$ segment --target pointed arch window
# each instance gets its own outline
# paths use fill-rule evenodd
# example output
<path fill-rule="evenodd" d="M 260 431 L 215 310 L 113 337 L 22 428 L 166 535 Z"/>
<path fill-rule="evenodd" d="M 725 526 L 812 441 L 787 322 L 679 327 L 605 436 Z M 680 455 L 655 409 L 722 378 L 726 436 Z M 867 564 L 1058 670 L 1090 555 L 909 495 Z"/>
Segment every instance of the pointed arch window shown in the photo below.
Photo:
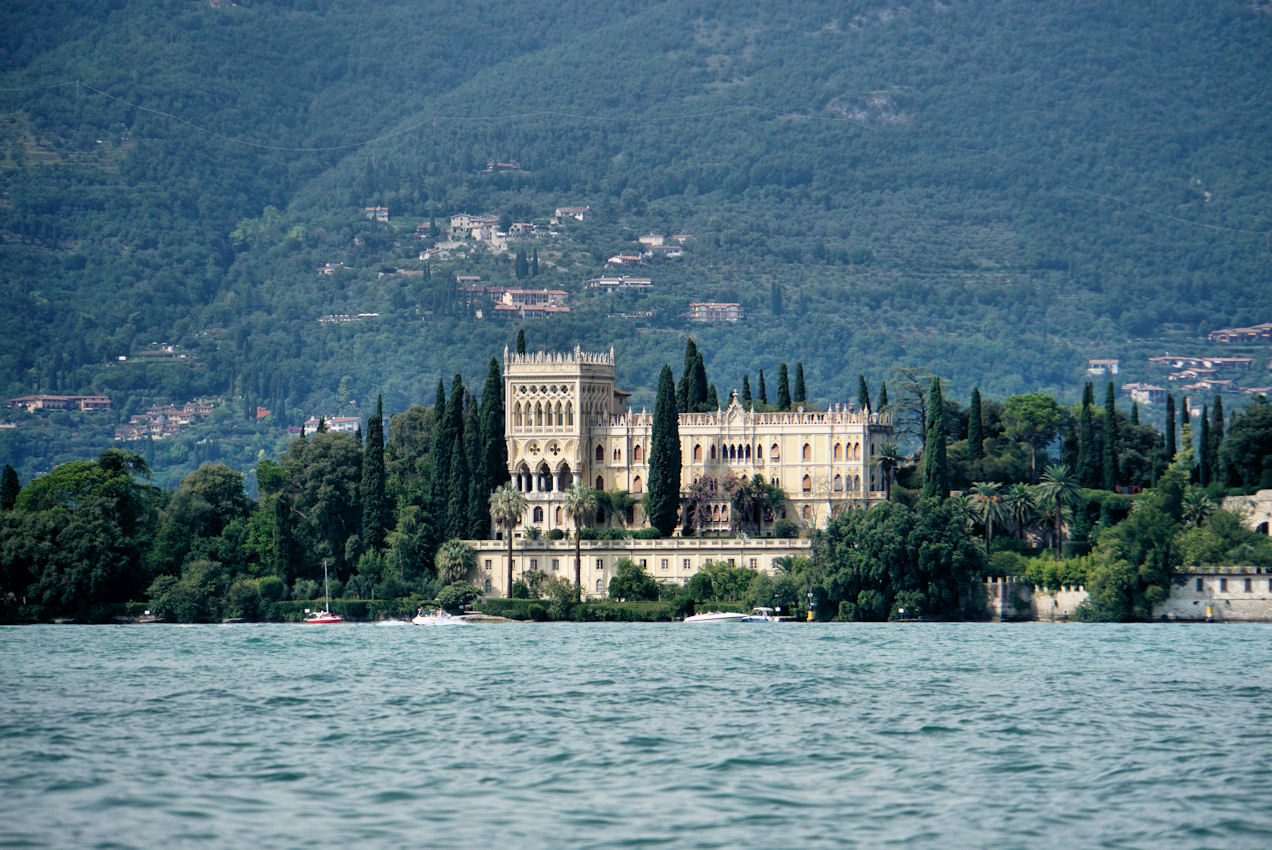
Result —
<path fill-rule="evenodd" d="M 573 427 L 574 423 L 574 413 L 572 401 L 567 401 L 565 406 L 566 424 L 567 427 Z"/>
<path fill-rule="evenodd" d="M 812 461 L 812 448 L 810 443 L 805 443 L 803 447 L 802 453 L 802 457 L 803 461 Z"/>
<path fill-rule="evenodd" d="M 643 482 L 641 476 L 637 475 L 633 480 L 632 485 L 632 492 L 638 494 L 643 492 Z"/>
<path fill-rule="evenodd" d="M 778 443 L 771 444 L 770 453 L 770 458 L 772 461 L 776 461 L 780 460 L 780 449 Z"/>
<path fill-rule="evenodd" d="M 693 461 L 701 461 L 703 456 L 701 444 L 695 444 L 693 448 Z"/>
<path fill-rule="evenodd" d="M 833 458 L 835 461 L 839 461 L 843 459 L 843 448 L 842 444 L 837 442 L 834 447 L 833 454 Z"/>
<path fill-rule="evenodd" d="M 633 447 L 632 458 L 634 462 L 641 462 L 643 459 L 643 450 L 641 444 L 637 444 Z"/>
<path fill-rule="evenodd" d="M 599 462 L 603 462 L 604 456 L 603 449 L 602 445 L 598 443 L 595 448 L 595 461 Z"/>
<path fill-rule="evenodd" d="M 811 476 L 805 475 L 802 480 L 801 487 L 801 492 L 806 494 L 811 493 L 812 487 L 812 481 Z"/>

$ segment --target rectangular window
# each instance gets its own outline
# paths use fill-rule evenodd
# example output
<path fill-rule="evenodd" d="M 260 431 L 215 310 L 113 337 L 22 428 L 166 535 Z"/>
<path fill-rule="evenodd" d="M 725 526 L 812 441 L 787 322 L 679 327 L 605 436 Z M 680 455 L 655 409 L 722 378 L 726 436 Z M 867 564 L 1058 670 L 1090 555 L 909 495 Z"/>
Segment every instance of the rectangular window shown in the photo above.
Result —
<path fill-rule="evenodd" d="M 488 572 L 492 567 L 492 563 L 491 559 L 484 559 L 484 567 Z"/>
<path fill-rule="evenodd" d="M 685 557 L 682 561 L 682 566 L 684 570 L 688 571 L 690 568 L 690 559 Z M 1272 581 L 1270 581 L 1270 585 L 1272 585 Z"/>
<path fill-rule="evenodd" d="M 641 558 L 639 561 L 639 566 L 644 570 L 647 566 L 647 559 Z"/>
<path fill-rule="evenodd" d="M 538 562 L 536 558 L 532 558 L 530 561 L 530 570 L 538 570 Z"/>
<path fill-rule="evenodd" d="M 1195 581 L 1195 591 L 1200 592 L 1204 590 L 1204 580 L 1201 578 L 1197 578 Z"/>
<path fill-rule="evenodd" d="M 757 568 L 757 559 L 753 557 L 749 559 L 749 566 L 752 570 Z"/>
<path fill-rule="evenodd" d="M 1220 578 L 1220 585 L 1219 590 L 1222 592 L 1226 592 L 1228 589 L 1228 583 L 1226 578 Z"/>
<path fill-rule="evenodd" d="M 669 570 L 669 559 L 664 558 L 660 560 L 660 569 L 664 571 Z"/>
<path fill-rule="evenodd" d="M 553 558 L 551 561 L 551 571 L 555 572 L 559 570 L 559 559 Z"/>
<path fill-rule="evenodd" d="M 736 566 L 736 562 L 734 558 L 731 557 L 727 559 L 727 565 L 731 567 L 735 567 Z"/>
<path fill-rule="evenodd" d="M 1244 591 L 1248 593 L 1252 591 L 1252 579 L 1246 578 L 1244 581 Z"/>
<path fill-rule="evenodd" d="M 595 558 L 595 565 L 597 570 L 603 570 L 603 558 Z"/>

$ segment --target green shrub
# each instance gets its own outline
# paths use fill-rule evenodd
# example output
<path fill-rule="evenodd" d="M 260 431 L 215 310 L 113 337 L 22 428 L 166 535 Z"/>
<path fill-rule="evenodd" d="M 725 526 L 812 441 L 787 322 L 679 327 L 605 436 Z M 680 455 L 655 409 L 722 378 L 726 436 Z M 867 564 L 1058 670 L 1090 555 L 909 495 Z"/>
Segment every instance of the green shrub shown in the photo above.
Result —
<path fill-rule="evenodd" d="M 553 540 L 561 540 L 565 538 L 565 532 L 559 528 L 552 528 L 547 535 L 548 539 Z"/>
<path fill-rule="evenodd" d="M 481 597 L 481 591 L 472 584 L 462 581 L 457 581 L 448 585 L 438 593 L 438 605 L 449 613 L 456 614 L 461 613 L 465 606 L 474 602 Z"/>
<path fill-rule="evenodd" d="M 672 603 L 647 601 L 639 602 L 586 602 L 573 606 L 572 619 L 576 621 L 595 622 L 658 622 L 676 619 L 675 607 Z"/>
<path fill-rule="evenodd" d="M 638 530 L 630 535 L 633 539 L 660 539 L 661 536 L 656 528 L 650 527 Z"/>
<path fill-rule="evenodd" d="M 475 610 L 493 616 L 498 616 L 516 620 L 537 621 L 546 621 L 548 617 L 547 607 L 537 600 L 497 598 L 487 598 L 474 605 Z"/>

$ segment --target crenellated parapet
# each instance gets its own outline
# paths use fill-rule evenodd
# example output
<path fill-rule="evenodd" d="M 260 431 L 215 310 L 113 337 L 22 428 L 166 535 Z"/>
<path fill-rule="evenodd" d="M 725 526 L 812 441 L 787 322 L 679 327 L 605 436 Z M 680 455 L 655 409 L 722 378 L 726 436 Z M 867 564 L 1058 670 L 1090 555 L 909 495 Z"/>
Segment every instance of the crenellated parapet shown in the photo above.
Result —
<path fill-rule="evenodd" d="M 511 352 L 505 346 L 504 355 L 505 370 L 511 366 L 527 366 L 531 367 L 554 366 L 595 365 L 614 367 L 615 355 L 612 348 L 607 352 L 585 352 L 579 346 L 568 352 L 546 352 L 542 351 L 522 353 Z"/>

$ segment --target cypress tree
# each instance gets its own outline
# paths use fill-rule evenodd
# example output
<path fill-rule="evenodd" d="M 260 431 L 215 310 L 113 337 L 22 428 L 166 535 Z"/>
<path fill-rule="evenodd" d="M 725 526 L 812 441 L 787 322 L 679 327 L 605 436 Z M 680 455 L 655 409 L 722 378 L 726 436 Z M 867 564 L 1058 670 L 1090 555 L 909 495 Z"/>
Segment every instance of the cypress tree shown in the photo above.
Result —
<path fill-rule="evenodd" d="M 1140 425 L 1138 403 L 1133 401 L 1130 413 L 1130 423 L 1136 426 Z"/>
<path fill-rule="evenodd" d="M 1189 400 L 1186 396 L 1181 398 L 1181 403 L 1179 407 L 1179 421 L 1181 434 L 1183 429 L 1190 426 Z"/>
<path fill-rule="evenodd" d="M 489 511 L 488 498 L 491 492 L 510 478 L 507 468 L 507 446 L 504 433 L 505 407 L 503 395 L 504 389 L 498 361 L 492 356 L 488 368 L 488 373 L 483 384 L 478 421 L 480 432 L 480 443 L 485 471 L 482 477 L 482 483 L 486 490 L 480 494 L 480 500 L 487 515 Z"/>
<path fill-rule="evenodd" d="M 791 406 L 791 396 L 790 392 L 788 368 L 784 361 L 779 364 L 777 398 L 777 408 L 780 410 L 790 410 Z"/>
<path fill-rule="evenodd" d="M 1077 465 L 1080 485 L 1084 487 L 1096 487 L 1098 482 L 1097 461 L 1092 407 L 1093 403 L 1093 385 L 1088 380 L 1084 387 L 1079 423 Z"/>
<path fill-rule="evenodd" d="M 709 384 L 707 395 L 705 402 L 705 406 L 708 411 L 718 410 L 720 406 L 719 402 L 719 398 L 716 386 L 713 384 Z"/>
<path fill-rule="evenodd" d="M 465 525 L 467 538 L 485 538 L 490 527 L 488 495 L 492 488 L 487 481 L 488 468 L 484 458 L 484 438 L 479 407 L 470 396 L 464 431 L 464 448 L 465 462 L 468 473 L 468 488 L 466 496 L 467 515 Z"/>
<path fill-rule="evenodd" d="M 706 406 L 708 391 L 708 384 L 703 356 L 700 349 L 696 354 L 691 380 L 687 397 L 688 404 L 691 411 L 702 411 Z"/>
<path fill-rule="evenodd" d="M 687 412 L 691 410 L 694 403 L 690 393 L 690 386 L 693 379 L 699 353 L 693 338 L 689 337 L 686 342 L 684 354 L 682 376 L 676 387 L 676 393 L 677 411 L 682 412 Z"/>
<path fill-rule="evenodd" d="M 431 467 L 428 483 L 428 512 L 436 523 L 439 532 L 444 529 L 448 496 L 446 488 L 449 482 L 450 455 L 455 435 L 447 428 L 450 420 L 448 415 L 444 382 L 439 379 L 433 413 L 433 431 L 430 443 L 429 459 Z"/>
<path fill-rule="evenodd" d="M 797 362 L 794 385 L 792 395 L 792 402 L 798 404 L 806 401 L 806 391 L 804 373 L 802 362 Z"/>
<path fill-rule="evenodd" d="M 21 489 L 20 479 L 14 467 L 9 464 L 5 464 L 0 479 L 0 510 L 8 511 L 13 508 Z"/>
<path fill-rule="evenodd" d="M 944 407 L 939 378 L 933 378 L 928 404 L 928 419 L 925 429 L 926 433 L 924 450 L 923 497 L 933 497 L 943 501 L 949 494 L 947 474 L 946 429 Z"/>
<path fill-rule="evenodd" d="M 1213 402 L 1211 414 L 1211 425 L 1209 433 L 1211 466 L 1211 473 L 1212 479 L 1225 485 L 1229 484 L 1229 476 L 1226 468 L 1221 468 L 1219 456 L 1219 450 L 1224 438 L 1224 414 L 1221 396 L 1217 393 Z"/>
<path fill-rule="evenodd" d="M 973 391 L 969 407 L 968 430 L 968 456 L 970 460 L 978 461 L 984 457 L 983 442 L 982 404 L 978 386 Z"/>
<path fill-rule="evenodd" d="M 515 256 L 514 267 L 514 275 L 517 280 L 521 280 L 529 276 L 530 269 L 529 264 L 524 248 L 518 248 Z"/>
<path fill-rule="evenodd" d="M 886 381 L 880 383 L 881 385 L 878 400 L 878 409 L 882 411 L 887 409 L 888 405 L 888 396 L 886 384 Z"/>
<path fill-rule="evenodd" d="M 752 399 L 751 389 L 749 379 L 749 375 L 743 374 L 742 384 L 741 401 L 743 406 L 749 409 L 751 407 Z"/>
<path fill-rule="evenodd" d="M 1165 460 L 1167 465 L 1173 462 L 1177 451 L 1175 426 L 1176 414 L 1175 401 L 1172 395 L 1168 393 L 1166 400 L 1166 416 L 1164 428 L 1164 444 L 1166 456 Z"/>
<path fill-rule="evenodd" d="M 861 411 L 868 413 L 872 410 L 868 388 L 863 374 L 859 374 L 858 399 L 858 404 Z"/>
<path fill-rule="evenodd" d="M 1194 479 L 1203 486 L 1210 484 L 1211 474 L 1210 439 L 1210 426 L 1207 407 L 1204 403 L 1199 419 L 1198 456 L 1198 463 L 1194 471 Z"/>
<path fill-rule="evenodd" d="M 679 515 L 681 460 L 681 452 L 674 384 L 670 367 L 665 364 L 660 375 L 652 423 L 649 456 L 649 476 L 646 511 L 650 523 L 663 536 L 669 536 L 675 528 Z"/>
<path fill-rule="evenodd" d="M 520 354 L 526 354 L 526 341 L 524 328 L 520 328 L 518 332 L 515 345 L 515 353 Z"/>
<path fill-rule="evenodd" d="M 1115 490 L 1117 481 L 1117 462 L 1118 444 L 1115 414 L 1115 392 L 1113 384 L 1110 380 L 1106 387 L 1103 423 L 1102 462 L 1102 481 L 1103 489 L 1111 491 Z"/>
<path fill-rule="evenodd" d="M 360 490 L 362 509 L 362 538 L 364 551 L 372 551 L 382 548 L 389 523 L 389 510 L 385 492 L 385 470 L 382 395 L 378 395 L 376 413 L 368 419 L 366 443 L 363 453 L 362 476 Z"/>
<path fill-rule="evenodd" d="M 531 277 L 536 277 L 539 273 L 539 257 L 537 247 L 533 251 L 533 256 L 530 268 Z"/>
<path fill-rule="evenodd" d="M 758 384 L 756 400 L 759 404 L 768 406 L 764 373 L 761 368 L 758 372 Z"/>
<path fill-rule="evenodd" d="M 457 433 L 453 440 L 450 455 L 448 483 L 446 489 L 446 508 L 443 540 L 466 537 L 468 521 L 467 499 L 469 479 L 462 435 Z"/>

